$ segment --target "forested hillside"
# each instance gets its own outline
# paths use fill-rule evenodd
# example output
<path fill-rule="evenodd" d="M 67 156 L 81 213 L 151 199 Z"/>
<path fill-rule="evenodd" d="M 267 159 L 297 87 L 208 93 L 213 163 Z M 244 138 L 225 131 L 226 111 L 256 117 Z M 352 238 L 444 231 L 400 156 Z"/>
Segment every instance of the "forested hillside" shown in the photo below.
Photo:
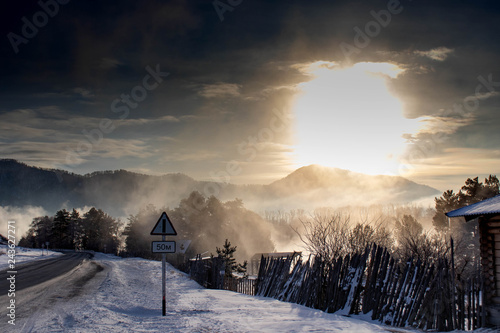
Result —
<path fill-rule="evenodd" d="M 59 170 L 37 168 L 12 160 L 0 160 L 0 206 L 40 206 L 49 211 L 55 211 L 62 208 L 71 209 L 75 207 L 98 207 L 115 216 L 125 216 L 135 212 L 148 204 L 171 207 L 177 206 L 182 198 L 186 197 L 193 191 L 197 191 L 207 197 L 214 195 L 221 200 L 227 201 L 239 198 L 243 200 L 247 208 L 260 212 L 267 210 L 300 208 L 310 210 L 324 206 L 337 207 L 349 205 L 367 205 L 371 204 L 404 203 L 436 195 L 438 191 L 428 186 L 417 184 L 401 177 L 385 176 L 370 176 L 339 169 L 322 167 L 313 165 L 301 168 L 284 178 L 267 185 L 238 185 L 220 182 L 216 179 L 212 181 L 197 181 L 182 173 L 167 174 L 160 176 L 145 175 L 124 170 L 102 171 L 81 175 Z"/>

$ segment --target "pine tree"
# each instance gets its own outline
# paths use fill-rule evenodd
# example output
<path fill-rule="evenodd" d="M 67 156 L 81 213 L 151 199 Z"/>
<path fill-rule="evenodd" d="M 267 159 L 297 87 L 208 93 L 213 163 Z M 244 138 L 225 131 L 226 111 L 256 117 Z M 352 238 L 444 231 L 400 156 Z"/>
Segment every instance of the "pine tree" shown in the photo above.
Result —
<path fill-rule="evenodd" d="M 109 253 L 117 253 L 120 241 L 118 237 L 121 222 L 115 219 L 101 210 L 93 207 L 85 214 L 82 220 L 82 228 L 84 236 L 82 240 L 82 244 L 85 249 Z"/>
<path fill-rule="evenodd" d="M 125 248 L 128 255 L 136 256 L 146 258 L 156 258 L 155 254 L 151 253 L 151 241 L 155 239 L 150 234 L 151 229 L 161 212 L 153 205 L 148 205 L 142 209 L 135 215 L 129 215 L 128 222 L 123 233 L 126 237 Z"/>
<path fill-rule="evenodd" d="M 433 218 L 433 225 L 437 231 L 443 231 L 447 229 L 448 225 L 448 220 L 444 213 L 490 198 L 499 194 L 499 179 L 494 175 L 489 175 L 489 177 L 485 179 L 484 184 L 478 181 L 478 177 L 472 178 L 474 179 L 469 178 L 465 181 L 465 185 L 455 194 L 452 189 L 445 191 L 441 197 L 435 199 L 435 205 L 436 213 Z"/>
<path fill-rule="evenodd" d="M 499 179 L 495 176 L 489 175 L 489 177 L 485 179 L 483 188 L 485 193 L 484 194 L 486 198 L 489 198 L 498 195 L 500 192 L 500 183 Z"/>
<path fill-rule="evenodd" d="M 461 207 L 461 196 L 463 196 L 460 192 L 456 194 L 451 190 L 446 190 L 440 198 L 435 198 L 435 205 L 436 213 L 433 218 L 433 224 L 436 230 L 441 231 L 445 230 L 448 226 L 448 221 L 445 213 Z"/>
<path fill-rule="evenodd" d="M 64 209 L 56 212 L 56 214 L 53 220 L 52 231 L 54 238 L 54 247 L 57 248 L 66 249 L 71 248 L 70 239 L 70 232 L 69 228 L 70 222 L 70 216 L 69 212 Z"/>
<path fill-rule="evenodd" d="M 70 216 L 70 226 L 71 244 L 75 249 L 82 249 L 83 234 L 82 225 L 82 220 L 80 216 L 80 213 L 75 209 L 74 208 Z"/>
<path fill-rule="evenodd" d="M 230 245 L 232 244 L 226 239 L 222 249 L 217 247 L 216 251 L 219 257 L 223 258 L 225 265 L 225 277 L 231 277 L 233 272 L 246 273 L 247 261 L 242 264 L 236 263 L 236 259 L 234 257 L 234 253 L 238 247 Z"/>

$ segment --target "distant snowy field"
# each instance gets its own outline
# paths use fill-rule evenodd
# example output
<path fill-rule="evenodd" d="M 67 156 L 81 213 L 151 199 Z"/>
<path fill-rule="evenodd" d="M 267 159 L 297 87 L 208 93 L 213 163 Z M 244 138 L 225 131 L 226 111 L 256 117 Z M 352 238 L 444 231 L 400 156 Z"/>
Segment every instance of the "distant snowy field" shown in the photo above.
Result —
<path fill-rule="evenodd" d="M 28 262 L 34 260 L 38 260 L 51 258 L 62 255 L 62 253 L 58 252 L 43 250 L 43 254 L 41 249 L 32 249 L 28 248 L 16 247 L 15 250 L 15 264 L 17 265 Z M 7 254 L 9 249 L 7 245 L 0 245 L 0 270 L 8 269 L 8 260 L 10 259 Z"/>
<path fill-rule="evenodd" d="M 228 291 L 204 289 L 186 275 L 167 264 L 167 316 L 161 316 L 161 262 L 135 258 L 122 259 L 114 256 L 96 253 L 94 261 L 105 268 L 83 287 L 80 294 L 74 297 L 60 300 L 45 308 L 41 307 L 29 316 L 28 320 L 20 321 L 16 328 L 29 332 L 360 332 L 387 332 L 388 328 L 374 323 L 327 313 L 294 304 L 281 302 L 273 299 L 249 296 Z"/>

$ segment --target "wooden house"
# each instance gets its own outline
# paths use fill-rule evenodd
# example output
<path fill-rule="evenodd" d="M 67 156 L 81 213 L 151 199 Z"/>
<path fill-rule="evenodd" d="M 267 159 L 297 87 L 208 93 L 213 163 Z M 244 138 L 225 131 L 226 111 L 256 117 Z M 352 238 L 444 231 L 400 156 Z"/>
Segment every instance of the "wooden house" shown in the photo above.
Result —
<path fill-rule="evenodd" d="M 480 241 L 481 261 L 484 279 L 483 298 L 486 314 L 486 323 L 490 325 L 500 327 L 500 194 L 492 198 L 446 213 L 448 217 L 463 217 L 468 222 L 476 219 L 479 227 Z"/>

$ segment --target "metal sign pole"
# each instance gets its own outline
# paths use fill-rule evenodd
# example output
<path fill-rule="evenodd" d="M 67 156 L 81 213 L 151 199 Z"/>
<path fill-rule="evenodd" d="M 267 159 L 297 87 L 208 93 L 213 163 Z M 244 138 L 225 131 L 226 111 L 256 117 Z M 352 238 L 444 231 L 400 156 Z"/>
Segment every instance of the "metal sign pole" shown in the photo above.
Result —
<path fill-rule="evenodd" d="M 166 317 L 166 253 L 162 253 L 162 315 Z M 162 241 L 165 241 L 165 235 L 162 235 Z"/>
<path fill-rule="evenodd" d="M 162 253 L 162 315 L 166 317 L 166 253 L 176 253 L 176 245 L 175 241 L 165 242 L 166 235 L 171 235 L 175 236 L 177 233 L 174 228 L 170 220 L 164 211 L 150 233 L 150 235 L 162 235 L 162 242 L 154 241 L 152 243 L 152 253 Z"/>

